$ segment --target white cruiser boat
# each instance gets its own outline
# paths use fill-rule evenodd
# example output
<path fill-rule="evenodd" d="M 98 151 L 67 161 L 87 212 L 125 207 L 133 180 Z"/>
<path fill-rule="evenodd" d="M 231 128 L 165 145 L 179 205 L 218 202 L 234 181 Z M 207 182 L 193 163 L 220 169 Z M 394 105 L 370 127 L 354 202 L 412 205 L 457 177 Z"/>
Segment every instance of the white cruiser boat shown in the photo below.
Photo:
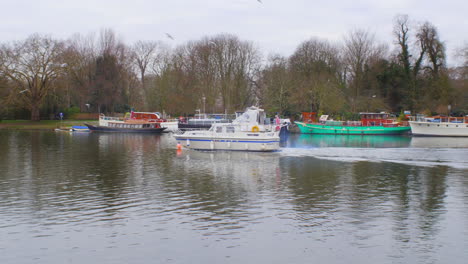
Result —
<path fill-rule="evenodd" d="M 181 134 L 175 134 L 174 136 L 178 143 L 183 146 L 191 149 L 204 150 L 226 150 L 249 151 L 275 151 L 279 149 L 280 135 L 281 126 L 270 124 L 263 109 L 255 107 L 249 107 L 231 123 L 214 123 L 209 130 L 186 131 Z"/>
<path fill-rule="evenodd" d="M 411 129 L 412 134 L 418 136 L 437 136 L 460 137 L 468 137 L 468 117 L 450 117 L 438 116 L 430 117 L 416 116 L 413 120 L 409 122 Z"/>

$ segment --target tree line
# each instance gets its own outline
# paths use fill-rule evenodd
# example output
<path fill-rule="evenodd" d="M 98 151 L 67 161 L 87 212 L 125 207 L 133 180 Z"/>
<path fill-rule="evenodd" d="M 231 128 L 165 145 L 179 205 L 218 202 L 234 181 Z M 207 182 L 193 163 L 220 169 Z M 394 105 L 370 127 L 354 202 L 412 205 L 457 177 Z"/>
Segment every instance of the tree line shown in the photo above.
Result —
<path fill-rule="evenodd" d="M 404 110 L 421 113 L 438 113 L 445 114 L 449 111 L 461 114 L 468 114 L 468 45 L 459 48 L 458 57 L 465 61 L 463 65 L 449 68 L 446 63 L 446 47 L 435 26 L 429 22 L 412 23 L 406 15 L 397 15 L 393 23 L 393 43 L 380 43 L 370 32 L 358 29 L 349 32 L 340 44 L 315 37 L 300 43 L 291 56 L 269 55 L 266 59 L 252 41 L 242 40 L 231 34 L 220 34 L 185 43 L 174 48 L 161 41 L 139 41 L 129 46 L 120 41 L 113 30 L 103 29 L 98 36 L 76 34 L 66 40 L 58 40 L 48 36 L 34 34 L 21 41 L 0 44 L 0 118 L 41 120 L 51 118 L 58 112 L 122 113 L 131 110 L 164 112 L 173 116 L 193 114 L 197 108 L 214 113 L 231 113 L 251 105 L 259 105 L 271 113 L 279 113 L 286 116 L 297 116 L 303 111 L 311 111 L 349 118 L 354 113 L 365 111 L 389 111 L 398 113 Z"/>

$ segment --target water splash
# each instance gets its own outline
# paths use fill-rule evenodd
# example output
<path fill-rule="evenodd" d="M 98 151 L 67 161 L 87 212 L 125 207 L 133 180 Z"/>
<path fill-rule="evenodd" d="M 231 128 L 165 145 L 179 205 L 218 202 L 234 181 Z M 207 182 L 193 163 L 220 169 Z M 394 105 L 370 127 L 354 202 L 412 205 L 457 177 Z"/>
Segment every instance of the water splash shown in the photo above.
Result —
<path fill-rule="evenodd" d="M 351 162 L 363 161 L 380 162 L 391 162 L 419 166 L 446 166 L 461 169 L 468 169 L 468 149 L 460 148 L 459 149 L 447 148 L 364 148 L 327 147 L 325 148 L 283 148 L 279 155 L 294 157 L 316 157 L 314 158 Z"/>

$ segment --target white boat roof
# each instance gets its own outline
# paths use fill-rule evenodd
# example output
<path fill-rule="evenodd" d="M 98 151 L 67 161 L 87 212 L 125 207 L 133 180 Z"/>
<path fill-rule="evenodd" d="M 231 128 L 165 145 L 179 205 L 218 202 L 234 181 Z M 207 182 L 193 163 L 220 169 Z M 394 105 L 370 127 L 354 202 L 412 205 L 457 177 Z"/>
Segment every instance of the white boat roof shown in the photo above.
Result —
<path fill-rule="evenodd" d="M 253 125 L 257 124 L 262 123 L 266 116 L 264 110 L 255 106 L 250 106 L 252 107 L 249 107 L 240 115 L 233 121 L 233 125 L 234 124 L 248 123 Z"/>

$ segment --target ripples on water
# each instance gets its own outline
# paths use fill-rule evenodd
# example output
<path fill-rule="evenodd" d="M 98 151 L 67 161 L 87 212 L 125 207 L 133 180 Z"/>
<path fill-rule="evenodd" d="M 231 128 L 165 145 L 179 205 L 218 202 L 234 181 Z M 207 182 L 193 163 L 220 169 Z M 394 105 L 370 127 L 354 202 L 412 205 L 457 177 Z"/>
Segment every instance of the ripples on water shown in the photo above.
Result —
<path fill-rule="evenodd" d="M 185 150 L 179 153 L 175 150 L 175 142 L 171 136 L 84 133 L 16 132 L 0 132 L 0 247 L 0 263 L 62 263 L 66 262 L 115 263 L 305 263 L 313 261 L 319 263 L 462 263 L 468 255 L 468 210 L 468 172 L 466 139 L 451 142 L 403 137 L 312 137 L 308 135 L 292 135 L 281 152 L 274 153 L 208 152 Z"/>

